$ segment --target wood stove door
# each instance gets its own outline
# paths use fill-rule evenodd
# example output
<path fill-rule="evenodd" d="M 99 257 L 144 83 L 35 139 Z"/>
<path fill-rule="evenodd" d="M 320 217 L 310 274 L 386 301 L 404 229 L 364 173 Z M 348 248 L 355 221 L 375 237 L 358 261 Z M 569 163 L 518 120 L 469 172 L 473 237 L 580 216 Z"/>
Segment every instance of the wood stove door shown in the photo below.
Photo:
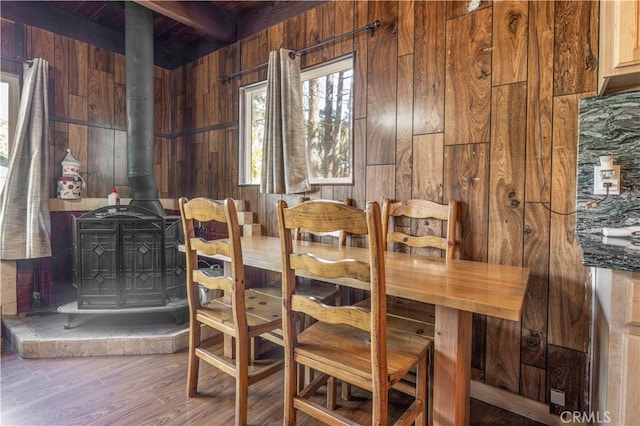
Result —
<path fill-rule="evenodd" d="M 165 262 L 164 253 L 165 242 L 164 221 L 150 220 L 125 220 L 121 222 L 120 232 L 122 248 L 121 263 L 121 283 L 119 307 L 162 306 L 166 304 L 165 275 Z"/>
<path fill-rule="evenodd" d="M 74 283 L 78 291 L 78 309 L 94 309 L 115 308 L 119 306 L 118 286 L 119 276 L 118 270 L 119 266 L 118 253 L 118 234 L 119 222 L 114 220 L 102 221 L 82 219 L 75 219 L 74 234 L 75 255 L 74 264 Z"/>

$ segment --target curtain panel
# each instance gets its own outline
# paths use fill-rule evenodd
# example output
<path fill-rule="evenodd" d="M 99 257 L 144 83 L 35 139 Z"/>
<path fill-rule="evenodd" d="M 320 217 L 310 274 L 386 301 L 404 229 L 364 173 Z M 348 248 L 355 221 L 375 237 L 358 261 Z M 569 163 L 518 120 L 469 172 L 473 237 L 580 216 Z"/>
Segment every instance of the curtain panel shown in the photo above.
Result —
<path fill-rule="evenodd" d="M 296 54 L 293 60 L 289 55 L 290 50 L 270 51 L 268 66 L 267 89 L 264 138 L 263 145 L 263 160 L 261 180 L 261 193 L 288 194 L 301 193 L 310 190 L 307 153 L 302 108 L 302 88 L 300 72 L 300 58 Z"/>
<path fill-rule="evenodd" d="M 0 196 L 0 259 L 27 259 L 51 256 L 49 197 L 50 188 L 49 179 L 49 148 L 50 142 L 48 96 L 48 74 L 49 64 L 45 59 L 37 58 L 24 64 L 22 89 L 14 139 L 11 144 L 7 180 Z"/>

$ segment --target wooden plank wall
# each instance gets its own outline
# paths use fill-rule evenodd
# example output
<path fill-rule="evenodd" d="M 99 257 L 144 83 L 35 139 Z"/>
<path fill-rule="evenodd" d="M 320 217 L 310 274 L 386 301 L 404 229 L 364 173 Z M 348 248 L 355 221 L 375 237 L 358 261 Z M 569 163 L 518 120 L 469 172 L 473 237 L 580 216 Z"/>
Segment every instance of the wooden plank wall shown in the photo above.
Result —
<path fill-rule="evenodd" d="M 92 198 L 106 198 L 112 187 L 116 187 L 122 197 L 131 197 L 127 174 L 126 146 L 126 85 L 124 56 L 89 44 L 34 27 L 24 25 L 1 19 L 3 56 L 18 58 L 44 58 L 50 63 L 49 84 L 50 90 L 52 143 L 51 150 L 51 197 L 55 196 L 57 178 L 61 176 L 61 162 L 69 148 L 74 157 L 81 162 L 81 175 L 86 183 L 82 196 Z M 169 102 L 170 70 L 154 67 L 155 96 L 154 123 L 156 153 L 155 172 L 161 198 L 170 198 L 170 187 L 173 158 Z M 2 71 L 20 74 L 22 70 L 3 60 Z"/>
<path fill-rule="evenodd" d="M 329 3 L 263 31 L 173 71 L 156 69 L 156 176 L 163 197 L 199 196 L 243 198 L 256 214 L 265 234 L 276 235 L 275 201 L 283 199 L 296 204 L 299 195 L 262 195 L 255 186 L 238 186 L 238 144 L 239 132 L 238 87 L 266 79 L 266 66 L 222 85 L 217 77 L 267 62 L 269 51 L 279 48 L 299 49 L 380 19 L 382 25 L 371 38 L 367 31 L 308 52 L 301 59 L 304 68 L 350 53 L 355 53 L 354 133 L 354 185 L 314 187 L 311 198 L 354 199 L 359 207 L 369 199 L 420 197 L 442 202 L 460 200 L 464 242 L 461 254 L 468 259 L 531 267 L 531 277 L 521 323 L 474 316 L 472 373 L 475 379 L 548 404 L 550 387 L 566 392 L 567 410 L 588 411 L 589 366 L 590 282 L 587 269 L 581 265 L 580 250 L 574 236 L 575 218 L 571 213 L 575 207 L 575 173 L 577 149 L 577 112 L 579 98 L 595 95 L 598 49 L 598 2 L 508 1 L 482 1 L 478 10 L 469 12 L 467 1 L 344 1 Z M 38 29 L 24 28 L 25 47 L 30 56 L 45 56 L 54 66 L 55 116 L 69 120 L 55 120 L 54 175 L 59 175 L 59 162 L 68 146 L 82 162 L 92 196 L 102 197 L 112 183 L 126 193 L 126 172 L 121 153 L 126 140 L 123 130 L 124 57 Z M 7 33 L 12 41 L 22 29 L 2 19 L 3 49 Z M 352 238 L 350 244 L 362 245 L 364 241 Z M 557 414 L 563 408 L 552 406 Z"/>
<path fill-rule="evenodd" d="M 550 208 L 562 214 L 574 210 L 578 101 L 582 97 L 595 95 L 598 2 L 482 2 L 478 10 L 469 13 L 466 2 L 430 2 L 419 1 L 359 2 L 339 1 L 317 8 L 210 55 L 208 69 L 199 61 L 184 68 L 180 79 L 174 79 L 174 110 L 194 108 L 193 115 L 207 120 L 175 129 L 192 133 L 185 142 L 191 146 L 195 182 L 183 188 L 186 194 L 239 197 L 247 199 L 267 234 L 276 235 L 275 201 L 281 198 L 296 203 L 297 196 L 260 195 L 256 187 L 237 187 L 238 87 L 264 80 L 266 69 L 249 72 L 227 84 L 218 84 L 216 77 L 266 62 L 268 51 L 281 47 L 298 49 L 380 19 L 383 24 L 372 38 L 365 32 L 303 55 L 303 68 L 355 51 L 355 185 L 316 187 L 309 196 L 338 199 L 351 196 L 360 207 L 371 199 L 420 197 L 442 202 L 453 198 L 462 201 L 463 256 L 475 260 L 527 266 L 532 272 L 522 322 L 517 323 L 478 316 L 474 317 L 473 374 L 476 379 L 548 404 L 550 386 L 566 392 L 567 410 L 587 410 L 588 398 L 588 362 L 590 289 L 587 269 L 581 266 L 580 251 L 573 235 L 574 216 L 551 213 Z M 223 107 L 200 111 L 194 99 L 206 95 L 199 87 L 201 79 L 209 79 L 206 89 L 224 97 Z M 197 129 L 208 126 L 221 126 L 215 133 Z"/>

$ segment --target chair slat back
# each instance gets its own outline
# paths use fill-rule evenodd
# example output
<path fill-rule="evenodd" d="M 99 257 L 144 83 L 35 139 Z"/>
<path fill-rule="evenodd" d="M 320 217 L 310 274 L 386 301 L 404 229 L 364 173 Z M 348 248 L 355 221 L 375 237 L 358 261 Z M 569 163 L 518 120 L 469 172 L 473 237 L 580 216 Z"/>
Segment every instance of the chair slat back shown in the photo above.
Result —
<path fill-rule="evenodd" d="M 329 278 L 349 277 L 361 281 L 368 282 L 370 278 L 370 267 L 369 263 L 350 259 L 335 261 L 331 261 L 320 258 L 310 253 L 292 253 L 290 257 L 290 263 L 292 268 L 296 270 L 305 270 L 320 277 Z"/>
<path fill-rule="evenodd" d="M 200 270 L 196 270 L 192 272 L 194 281 L 202 285 L 208 289 L 213 290 L 223 290 L 228 294 L 232 294 L 233 290 L 233 286 L 232 279 L 229 277 L 222 276 L 211 279 L 205 280 L 206 275 L 205 271 Z"/>
<path fill-rule="evenodd" d="M 326 200 L 311 200 L 292 207 L 284 211 L 284 216 L 287 226 L 291 225 L 291 229 L 301 228 L 304 232 L 319 233 L 343 230 L 347 232 L 365 235 L 368 233 L 366 218 L 364 211 L 348 206 L 341 202 Z"/>
<path fill-rule="evenodd" d="M 231 246 L 229 241 L 223 240 L 215 240 L 209 241 L 199 237 L 190 238 L 190 242 L 193 249 L 199 252 L 204 255 L 211 256 L 219 254 L 227 257 L 231 257 Z"/>
<path fill-rule="evenodd" d="M 386 372 L 386 296 L 384 258 L 384 252 L 379 205 L 375 202 L 368 204 L 365 211 L 338 202 L 325 200 L 313 200 L 288 208 L 286 202 L 279 200 L 277 207 L 283 266 L 283 294 L 285 345 L 285 352 L 289 353 L 296 344 L 295 325 L 294 320 L 298 312 L 306 314 L 317 320 L 331 324 L 346 324 L 371 333 L 371 361 L 377 376 L 382 380 Z M 371 310 L 349 306 L 332 306 L 324 305 L 312 298 L 296 294 L 296 273 L 306 274 L 315 279 L 328 279 L 345 278 L 339 285 L 358 288 L 367 288 L 371 294 Z M 354 234 L 368 236 L 368 260 L 345 259 L 340 253 L 341 246 L 300 242 L 293 243 L 292 232 L 297 228 L 307 229 L 313 232 L 329 232 L 339 230 Z"/>
<path fill-rule="evenodd" d="M 298 228 L 294 231 L 294 238 L 297 240 L 302 240 L 303 234 L 308 234 L 320 237 L 325 236 L 338 237 L 338 244 L 341 246 L 345 246 L 346 244 L 348 232 L 344 230 L 338 230 L 326 232 L 316 231 L 312 231 L 308 229 Z M 347 198 L 342 202 L 348 206 L 355 206 L 355 201 L 351 198 Z M 300 197 L 299 203 L 307 202 L 311 200 L 309 197 Z"/>
<path fill-rule="evenodd" d="M 459 250 L 457 242 L 457 224 L 458 206 L 456 201 L 452 200 L 447 204 L 441 204 L 427 200 L 415 199 L 393 202 L 388 198 L 383 201 L 382 226 L 384 233 L 384 242 L 385 248 L 388 243 L 398 243 L 417 248 L 434 248 L 444 250 L 446 259 L 455 258 Z M 402 217 L 417 219 L 434 219 L 447 222 L 446 231 L 443 236 L 431 235 L 414 235 L 396 230 L 393 226 L 394 219 Z M 390 226 L 394 228 L 390 230 Z"/>
<path fill-rule="evenodd" d="M 371 312 L 367 309 L 351 306 L 334 307 L 323 304 L 315 299 L 294 294 L 291 299 L 292 311 L 299 312 L 304 312 L 318 320 L 324 322 L 331 324 L 348 324 L 359 329 L 367 332 L 371 332 Z"/>
<path fill-rule="evenodd" d="M 244 295 L 245 289 L 244 270 L 237 212 L 233 200 L 229 199 L 218 201 L 202 197 L 189 200 L 183 197 L 178 201 L 182 218 L 185 243 L 187 278 L 187 283 L 194 283 L 186 288 L 190 309 L 201 308 L 197 284 L 201 282 L 207 288 L 224 290 L 226 296 L 230 298 L 233 313 L 234 325 L 239 335 L 247 335 L 247 324 Z M 209 268 L 198 269 L 198 252 L 209 256 L 220 255 L 230 258 L 231 262 L 230 276 L 220 277 L 212 279 L 207 274 Z M 196 223 L 215 221 L 227 224 L 228 239 L 220 240 L 206 240 L 195 235 Z M 201 279 L 208 276 L 206 282 Z"/>

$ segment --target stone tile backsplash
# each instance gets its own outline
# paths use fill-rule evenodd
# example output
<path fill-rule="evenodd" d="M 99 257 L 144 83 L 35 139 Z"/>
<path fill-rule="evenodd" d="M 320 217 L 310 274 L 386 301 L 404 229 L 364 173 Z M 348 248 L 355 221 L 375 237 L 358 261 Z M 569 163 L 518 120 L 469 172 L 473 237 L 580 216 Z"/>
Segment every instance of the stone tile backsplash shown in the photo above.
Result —
<path fill-rule="evenodd" d="M 579 113 L 579 138 L 577 176 L 577 200 L 576 231 L 583 250 L 583 263 L 588 266 L 634 271 L 640 271 L 640 235 L 628 238 L 605 238 L 601 230 L 605 227 L 616 228 L 634 226 L 640 226 L 640 91 L 599 97 L 581 99 Z M 610 195 L 602 201 L 605 195 L 594 195 L 594 167 L 600 165 L 599 156 L 613 155 L 615 165 L 620 165 L 621 183 L 621 195 Z M 595 207 L 586 207 L 598 203 Z"/>

